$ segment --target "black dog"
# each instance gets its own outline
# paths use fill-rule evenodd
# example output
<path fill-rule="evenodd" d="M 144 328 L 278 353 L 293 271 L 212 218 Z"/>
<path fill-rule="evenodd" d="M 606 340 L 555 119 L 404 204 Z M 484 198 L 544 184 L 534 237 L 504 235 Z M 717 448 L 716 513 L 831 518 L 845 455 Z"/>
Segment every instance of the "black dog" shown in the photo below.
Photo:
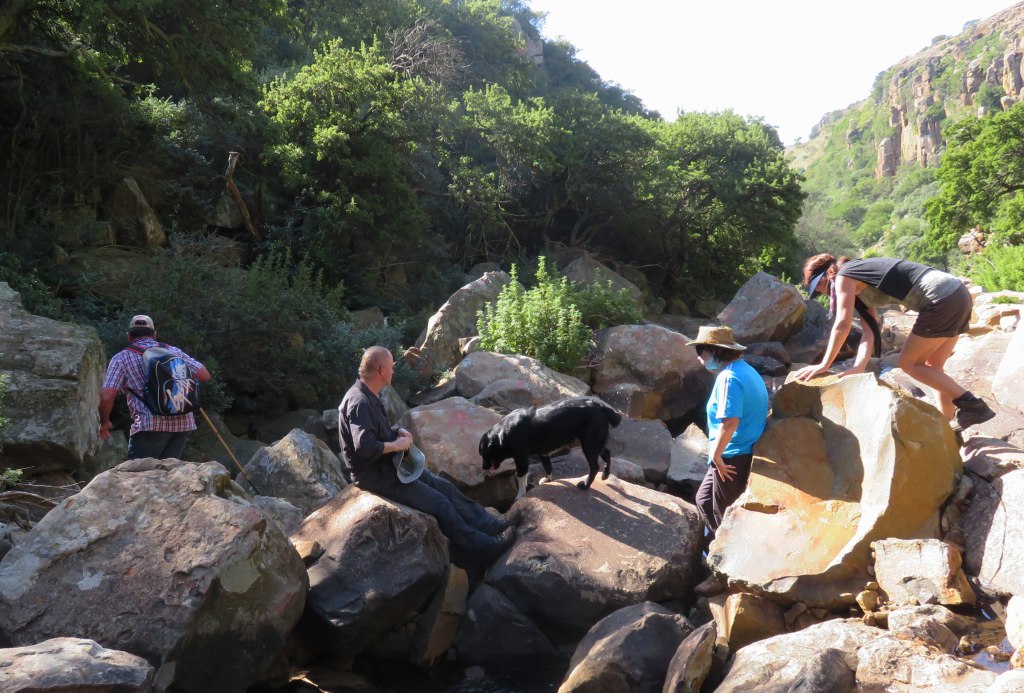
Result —
<path fill-rule="evenodd" d="M 528 455 L 538 454 L 545 471 L 547 482 L 552 479 L 553 469 L 548 453 L 575 440 L 579 440 L 590 469 L 588 480 L 578 483 L 578 488 L 587 489 L 592 485 L 599 468 L 598 456 L 606 460 L 602 480 L 609 477 L 611 456 L 607 446 L 610 429 L 621 422 L 621 415 L 606 403 L 594 397 L 575 397 L 538 408 L 534 407 L 517 409 L 506 416 L 481 437 L 479 449 L 485 471 L 497 469 L 501 462 L 510 457 L 514 458 L 519 485 L 517 499 L 525 494 L 528 472 Z"/>

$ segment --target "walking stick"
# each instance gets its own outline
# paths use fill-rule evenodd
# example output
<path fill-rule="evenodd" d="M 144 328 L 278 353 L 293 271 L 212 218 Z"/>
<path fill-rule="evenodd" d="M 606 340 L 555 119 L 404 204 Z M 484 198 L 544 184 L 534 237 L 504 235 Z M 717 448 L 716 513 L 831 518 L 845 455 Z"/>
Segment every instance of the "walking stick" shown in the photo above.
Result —
<path fill-rule="evenodd" d="M 244 471 L 243 467 L 238 461 L 230 448 L 215 426 L 210 418 L 201 406 L 199 410 L 203 417 L 225 449 L 232 460 L 238 469 L 240 473 L 251 486 L 258 495 L 263 495 L 262 493 Z"/>

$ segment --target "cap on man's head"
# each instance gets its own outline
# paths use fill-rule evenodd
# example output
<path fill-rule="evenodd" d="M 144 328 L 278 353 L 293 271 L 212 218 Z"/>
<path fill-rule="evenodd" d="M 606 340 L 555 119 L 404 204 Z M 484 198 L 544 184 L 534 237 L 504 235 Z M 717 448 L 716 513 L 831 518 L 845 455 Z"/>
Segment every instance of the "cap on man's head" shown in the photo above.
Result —
<path fill-rule="evenodd" d="M 155 326 L 151 317 L 146 315 L 135 315 L 131 320 L 129 327 L 129 329 L 139 327 L 155 330 Z"/>

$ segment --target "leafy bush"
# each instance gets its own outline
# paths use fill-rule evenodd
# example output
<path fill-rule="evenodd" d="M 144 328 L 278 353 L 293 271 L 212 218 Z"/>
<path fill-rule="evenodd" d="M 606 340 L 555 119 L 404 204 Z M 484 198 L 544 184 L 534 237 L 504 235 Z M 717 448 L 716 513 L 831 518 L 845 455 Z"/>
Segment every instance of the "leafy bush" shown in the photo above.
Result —
<path fill-rule="evenodd" d="M 536 274 L 536 286 L 525 290 L 518 280 L 518 270 L 514 264 L 511 270 L 512 282 L 503 287 L 496 304 L 478 312 L 478 329 L 481 339 L 480 344 L 483 349 L 500 353 L 525 355 L 537 359 L 555 370 L 570 372 L 576 368 L 589 349 L 590 331 L 584 323 L 576 300 L 577 294 L 565 277 L 558 279 L 547 267 L 545 259 L 541 256 Z"/>
<path fill-rule="evenodd" d="M 626 289 L 616 290 L 610 280 L 600 281 L 581 287 L 575 286 L 548 268 L 545 257 L 539 257 L 536 277 L 536 286 L 525 290 L 518 280 L 518 268 L 513 264 L 511 272 L 514 281 L 503 288 L 495 305 L 478 312 L 478 327 L 482 348 L 499 353 L 526 355 L 539 360 L 555 370 L 572 373 L 589 350 L 591 331 L 614 325 L 636 323 L 642 319 L 640 308 Z"/>
<path fill-rule="evenodd" d="M 982 254 L 973 259 L 970 263 L 968 269 L 968 275 L 973 282 L 982 286 L 988 291 L 1010 290 L 1015 291 L 1024 291 L 1024 246 L 1019 245 L 1015 246 L 989 245 Z"/>
<path fill-rule="evenodd" d="M 584 324 L 594 330 L 616 325 L 638 323 L 642 318 L 641 310 L 627 289 L 616 290 L 610 279 L 603 282 L 598 281 L 582 287 L 574 287 L 575 295 L 571 299 L 579 308 Z"/>
<path fill-rule="evenodd" d="M 992 298 L 992 304 L 1000 304 L 1017 305 L 1022 303 L 1021 299 L 1016 296 L 1000 295 Z"/>
<path fill-rule="evenodd" d="M 341 287 L 326 287 L 306 263 L 293 263 L 289 252 L 274 251 L 256 261 L 249 269 L 220 266 L 205 239 L 175 240 L 170 251 L 157 256 L 142 266 L 125 297 L 122 314 L 145 313 L 153 316 L 160 339 L 176 345 L 206 364 L 213 378 L 203 395 L 211 408 L 224 409 L 235 399 L 247 409 L 274 411 L 290 407 L 327 405 L 337 401 L 354 378 L 362 348 L 375 344 L 397 347 L 397 328 L 364 331 L 354 327 L 341 303 Z M 123 333 L 122 318 L 102 330 L 110 349 L 121 347 L 111 339 Z"/>

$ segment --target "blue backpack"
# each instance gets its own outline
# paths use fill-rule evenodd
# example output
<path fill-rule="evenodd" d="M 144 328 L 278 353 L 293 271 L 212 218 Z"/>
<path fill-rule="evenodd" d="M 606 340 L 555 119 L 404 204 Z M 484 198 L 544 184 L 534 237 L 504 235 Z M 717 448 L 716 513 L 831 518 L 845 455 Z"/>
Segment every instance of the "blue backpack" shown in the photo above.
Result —
<path fill-rule="evenodd" d="M 143 360 L 143 369 L 146 375 L 145 389 L 141 394 L 129 389 L 132 394 L 142 401 L 151 413 L 161 416 L 179 416 L 191 413 L 200 408 L 200 384 L 194 377 L 194 373 L 185 359 L 167 349 L 163 342 L 157 347 L 151 347 L 145 350 L 130 345 L 128 349 L 141 355 Z"/>

